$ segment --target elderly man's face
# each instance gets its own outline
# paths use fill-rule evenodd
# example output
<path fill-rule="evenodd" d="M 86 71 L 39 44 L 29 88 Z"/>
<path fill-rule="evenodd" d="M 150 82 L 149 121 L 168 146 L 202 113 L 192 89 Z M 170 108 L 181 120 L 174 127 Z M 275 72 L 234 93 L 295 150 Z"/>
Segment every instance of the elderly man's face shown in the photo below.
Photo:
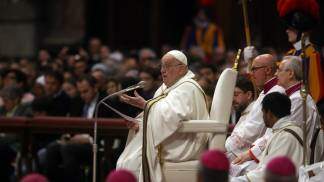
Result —
<path fill-rule="evenodd" d="M 264 85 L 267 80 L 267 77 L 269 77 L 271 72 L 273 75 L 271 66 L 272 56 L 268 55 L 261 55 L 257 57 L 253 61 L 251 70 L 252 76 L 253 80 L 254 78 L 255 84 L 258 88 L 263 88 Z"/>
<path fill-rule="evenodd" d="M 161 72 L 163 83 L 168 87 L 172 86 L 173 84 L 183 76 L 185 68 L 186 65 L 175 59 L 172 55 L 167 54 L 163 56 L 161 62 Z"/>
<path fill-rule="evenodd" d="M 277 70 L 276 74 L 278 78 L 278 82 L 277 84 L 285 88 L 286 90 L 289 86 L 288 83 L 289 83 L 291 76 L 292 73 L 291 70 L 286 69 L 285 66 L 285 61 L 284 61 L 282 62 L 281 62 L 278 69 Z"/>
<path fill-rule="evenodd" d="M 266 75 L 265 71 L 266 65 L 261 64 L 263 63 L 253 62 L 251 72 L 252 70 L 252 76 L 255 81 L 255 83 L 258 88 L 262 88 L 263 87 L 266 80 Z"/>

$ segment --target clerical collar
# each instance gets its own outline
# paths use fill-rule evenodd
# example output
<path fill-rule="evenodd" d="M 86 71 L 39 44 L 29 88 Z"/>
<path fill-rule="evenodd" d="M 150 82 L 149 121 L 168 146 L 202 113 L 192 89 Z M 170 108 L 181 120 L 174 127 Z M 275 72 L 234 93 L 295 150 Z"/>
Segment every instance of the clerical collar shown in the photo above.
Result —
<path fill-rule="evenodd" d="M 300 82 L 296 83 L 295 85 L 293 85 L 287 89 L 286 89 L 285 93 L 286 91 L 287 96 L 290 96 L 297 91 L 301 89 L 301 87 L 302 83 Z"/>
<path fill-rule="evenodd" d="M 301 50 L 302 46 L 301 40 L 299 40 L 299 41 L 293 44 L 294 48 L 298 51 L 299 50 Z M 306 37 L 305 42 L 305 46 L 308 46 L 310 43 L 309 37 Z"/>
<path fill-rule="evenodd" d="M 276 85 L 278 80 L 277 77 L 274 77 L 272 78 L 265 83 L 264 85 L 264 89 L 262 90 L 264 90 L 264 94 L 266 94 L 270 89 Z"/>
<path fill-rule="evenodd" d="M 161 89 L 162 89 L 162 93 L 165 94 L 169 92 L 171 90 L 176 87 L 183 82 L 188 79 L 191 79 L 195 77 L 195 75 L 192 71 L 188 70 L 186 74 L 182 77 L 175 83 L 172 86 L 168 87 L 163 83 Z"/>

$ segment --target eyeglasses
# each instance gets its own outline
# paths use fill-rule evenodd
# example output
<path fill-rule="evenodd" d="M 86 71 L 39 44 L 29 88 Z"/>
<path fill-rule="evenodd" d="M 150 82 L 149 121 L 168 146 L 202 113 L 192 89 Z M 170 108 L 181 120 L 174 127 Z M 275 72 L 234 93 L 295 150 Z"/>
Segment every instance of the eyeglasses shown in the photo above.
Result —
<path fill-rule="evenodd" d="M 259 69 L 267 67 L 268 66 L 260 66 L 258 67 L 253 67 L 251 68 L 251 72 L 254 72 L 258 70 Z"/>
<path fill-rule="evenodd" d="M 161 64 L 160 67 L 161 69 L 165 70 L 170 68 L 173 67 L 184 65 L 185 64 L 173 64 L 167 65 Z"/>

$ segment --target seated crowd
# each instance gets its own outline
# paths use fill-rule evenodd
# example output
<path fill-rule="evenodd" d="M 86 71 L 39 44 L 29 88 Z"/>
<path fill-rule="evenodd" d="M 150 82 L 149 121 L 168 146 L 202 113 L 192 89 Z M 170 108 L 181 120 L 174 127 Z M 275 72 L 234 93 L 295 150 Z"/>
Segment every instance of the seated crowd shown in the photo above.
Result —
<path fill-rule="evenodd" d="M 197 181 L 202 182 L 217 181 L 277 181 L 281 179 L 288 181 L 297 181 L 298 169 L 303 163 L 303 121 L 302 96 L 300 92 L 302 77 L 302 67 L 300 57 L 290 56 L 283 57 L 273 51 L 272 54 L 262 54 L 254 58 L 252 63 L 251 74 L 247 74 L 246 61 L 241 61 L 234 94 L 231 122 L 236 125 L 233 131 L 226 140 L 226 151 L 210 150 L 201 155 Z M 0 117 L 9 117 L 24 116 L 28 117 L 47 116 L 59 116 L 93 118 L 96 104 L 104 97 L 141 81 L 145 81 L 145 86 L 137 92 L 146 100 L 151 99 L 162 82 L 160 74 L 161 65 L 157 53 L 162 55 L 172 48 L 165 48 L 158 53 L 148 48 L 126 52 L 112 51 L 97 38 L 90 39 L 88 49 L 64 47 L 56 53 L 41 49 L 36 60 L 24 58 L 16 59 L 3 58 L 0 62 Z M 39 181 L 82 181 L 92 175 L 79 166 L 92 164 L 92 136 L 80 133 L 72 136 L 68 134 L 61 136 L 45 136 L 36 141 L 39 161 L 39 174 L 31 174 L 21 179 L 22 182 Z M 196 74 L 195 78 L 206 94 L 208 106 L 210 106 L 219 75 L 225 68 L 233 66 L 235 51 L 225 51 L 220 54 L 218 49 L 216 54 L 207 62 L 198 54 L 193 51 L 187 51 L 189 68 Z M 307 161 L 319 162 L 324 160 L 321 139 L 316 137 L 323 126 L 323 101 L 316 103 L 309 94 L 306 102 L 307 117 L 306 121 L 307 135 Z M 6 181 L 16 180 L 14 162 L 21 146 L 17 146 L 18 135 L 12 134 L 1 134 L 0 141 L 0 178 Z M 114 97 L 106 102 L 123 113 L 134 117 L 141 111 L 125 103 L 118 97 Z M 137 181 L 136 177 L 129 171 L 120 169 L 110 172 L 105 180 L 109 182 L 122 181 Z M 107 172 L 113 169 L 118 158 L 125 145 L 126 139 L 113 139 L 116 144 L 113 159 L 113 165 Z M 98 116 L 102 118 L 120 118 L 120 116 L 110 109 L 102 107 L 98 111 Z"/>

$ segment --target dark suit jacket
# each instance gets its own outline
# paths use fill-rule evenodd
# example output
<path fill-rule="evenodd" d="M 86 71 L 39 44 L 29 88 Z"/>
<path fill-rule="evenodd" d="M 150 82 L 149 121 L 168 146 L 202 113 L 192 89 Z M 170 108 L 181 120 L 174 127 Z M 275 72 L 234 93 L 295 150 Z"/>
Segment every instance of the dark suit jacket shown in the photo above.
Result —
<path fill-rule="evenodd" d="M 48 116 L 67 116 L 70 112 L 71 105 L 70 107 L 71 101 L 69 97 L 64 91 L 60 91 L 60 92 L 50 98 L 51 100 L 51 104 L 50 109 L 48 112 Z"/>
<path fill-rule="evenodd" d="M 19 104 L 13 114 L 13 118 L 15 116 L 31 116 L 32 114 L 31 106 L 30 103 L 22 103 L 24 104 Z M 0 116 L 5 116 L 7 112 L 4 107 L 0 107 Z"/>

